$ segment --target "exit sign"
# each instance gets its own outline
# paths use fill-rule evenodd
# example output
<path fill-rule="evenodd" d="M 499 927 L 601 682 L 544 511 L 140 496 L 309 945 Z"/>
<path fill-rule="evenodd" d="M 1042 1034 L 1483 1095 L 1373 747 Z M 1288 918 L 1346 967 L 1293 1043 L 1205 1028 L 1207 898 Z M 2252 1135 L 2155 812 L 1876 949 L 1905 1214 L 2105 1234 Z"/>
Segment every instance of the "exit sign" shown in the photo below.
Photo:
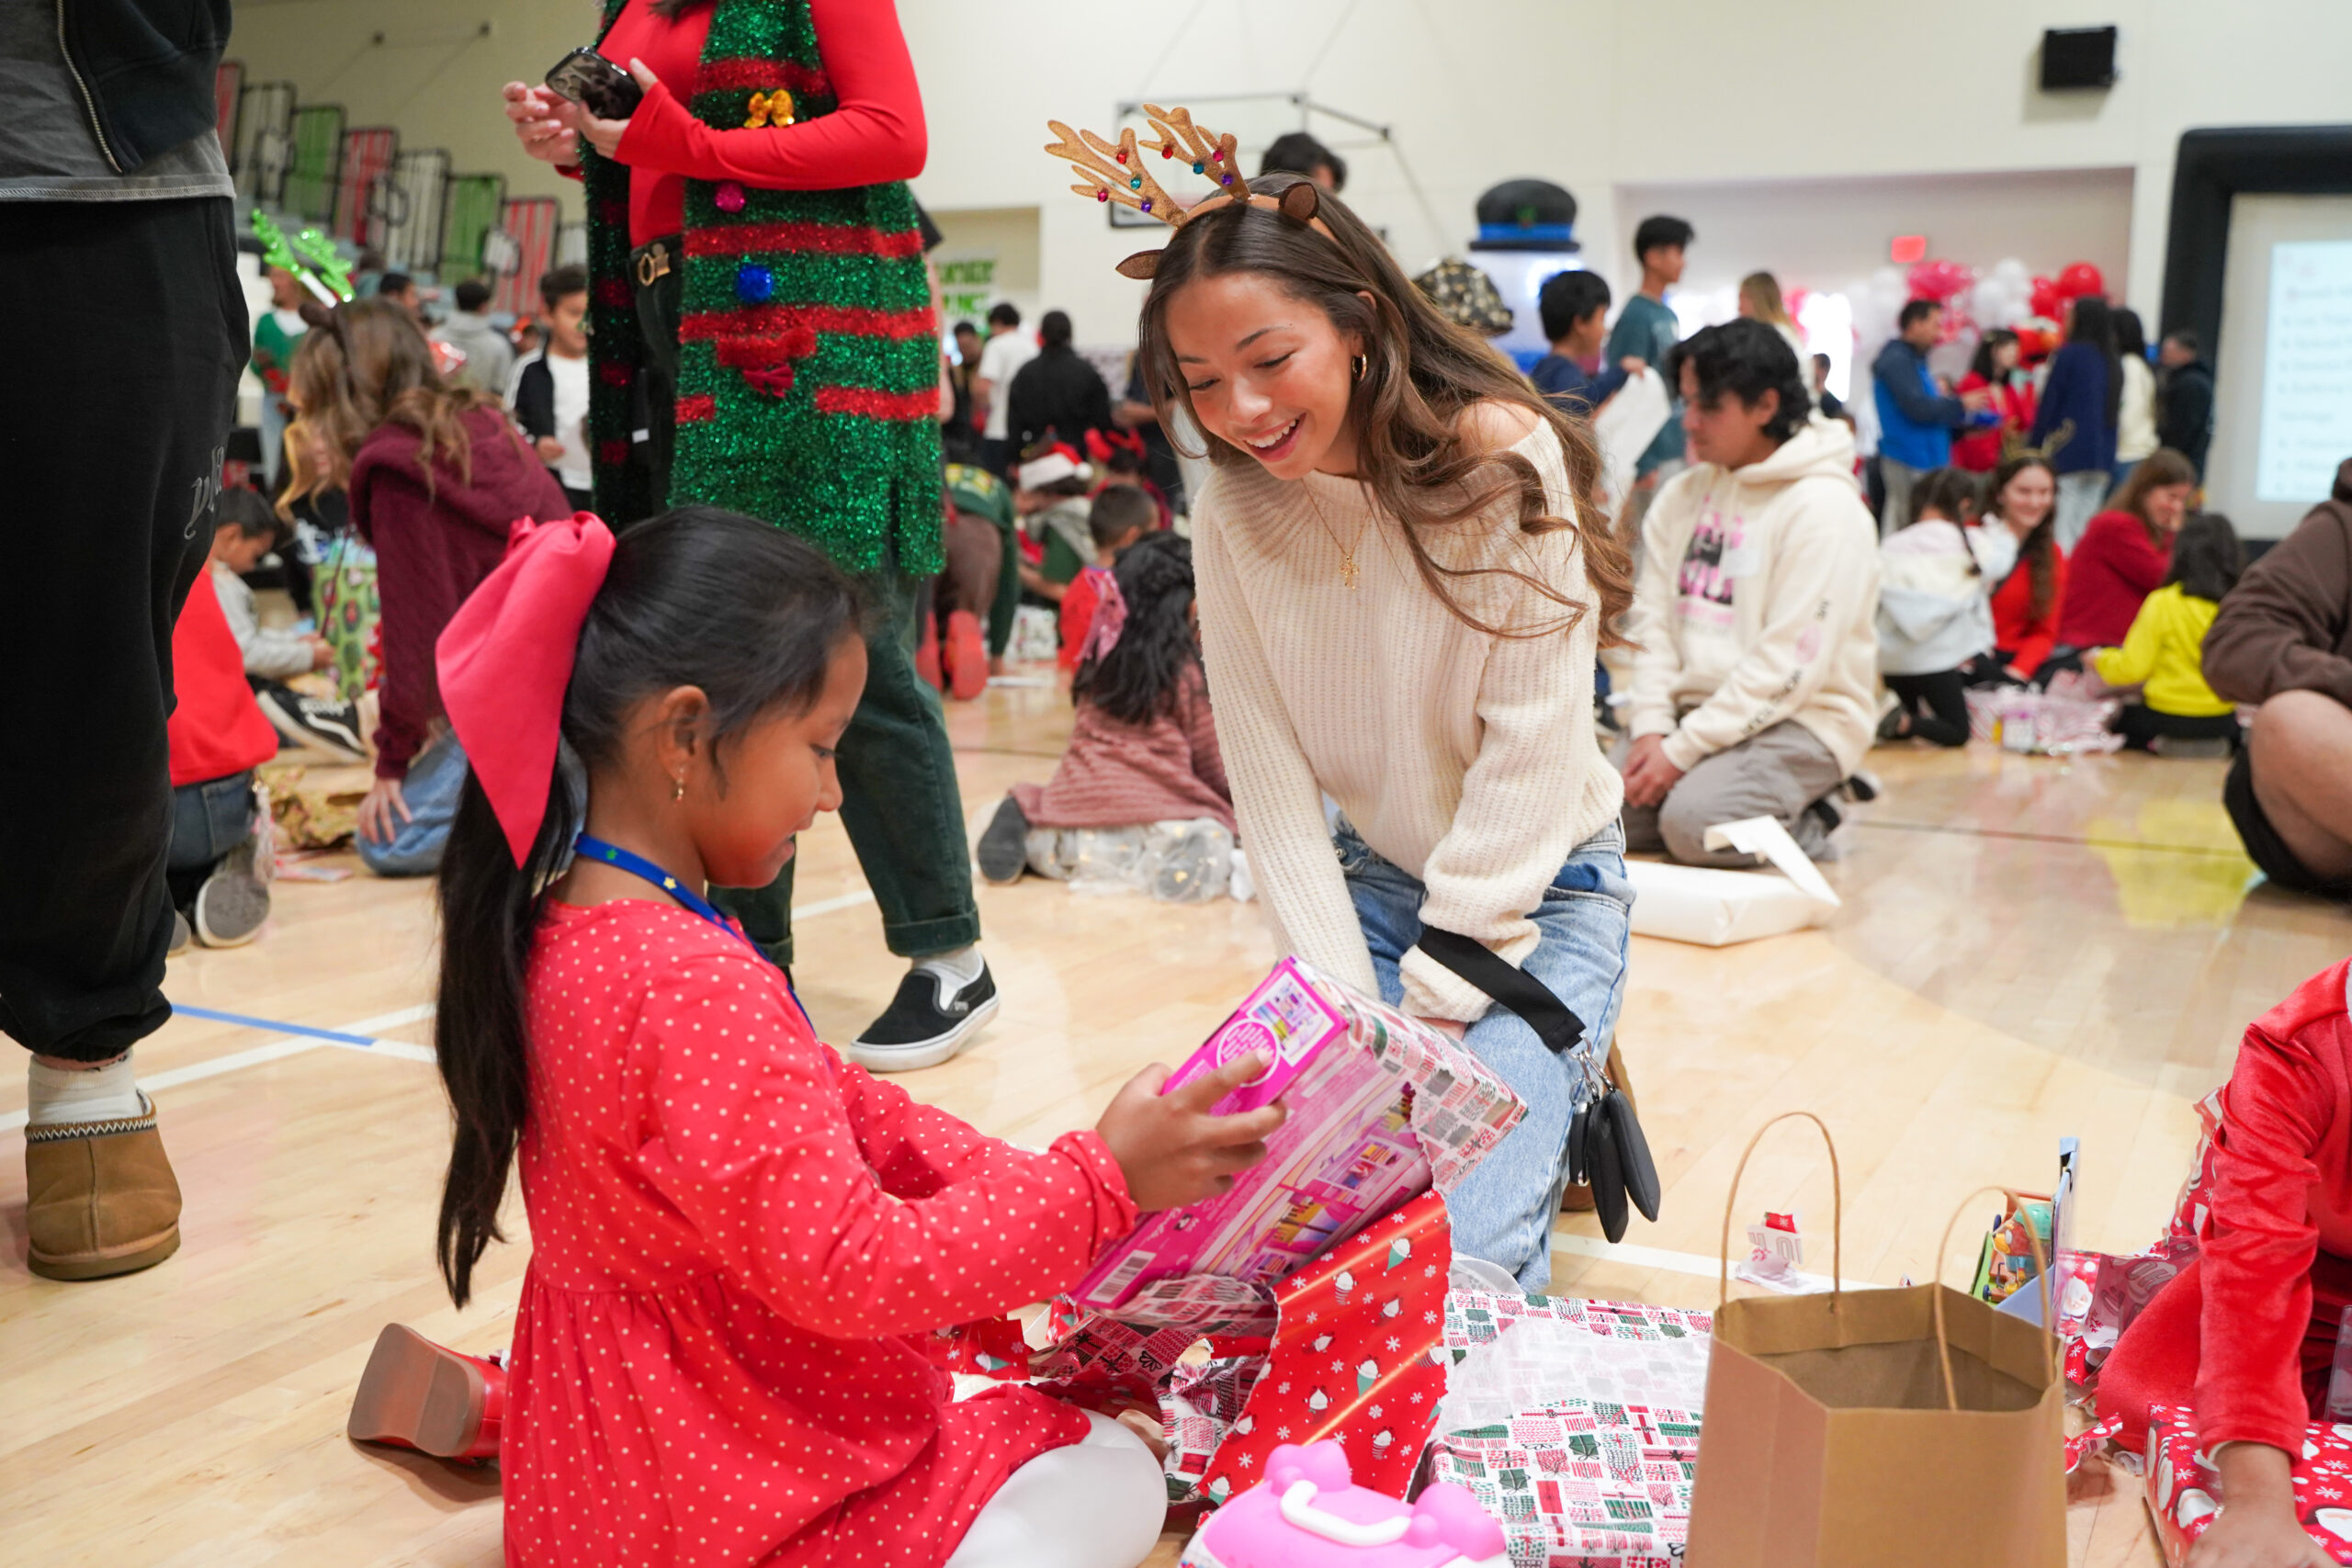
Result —
<path fill-rule="evenodd" d="M 1926 259 L 1927 241 L 1925 235 L 1905 235 L 1894 237 L 1890 243 L 1890 260 L 1896 265 L 1912 265 Z"/>

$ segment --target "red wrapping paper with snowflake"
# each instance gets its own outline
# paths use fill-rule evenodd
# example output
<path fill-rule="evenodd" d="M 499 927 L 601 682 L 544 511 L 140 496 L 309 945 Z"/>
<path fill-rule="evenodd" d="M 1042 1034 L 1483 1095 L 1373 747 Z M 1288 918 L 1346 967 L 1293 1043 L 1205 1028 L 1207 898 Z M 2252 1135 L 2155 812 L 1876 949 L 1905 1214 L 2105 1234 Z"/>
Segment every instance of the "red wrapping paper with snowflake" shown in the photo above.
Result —
<path fill-rule="evenodd" d="M 2222 1501 L 2218 1471 L 2195 1432 L 2193 1413 L 2177 1406 L 2157 1405 L 2151 1409 L 2147 1472 L 2148 1500 L 2167 1565 L 2180 1568 L 2194 1544 L 2211 1525 Z M 2312 1424 L 2291 1470 L 2295 1513 L 2302 1527 L 2332 1562 L 2352 1565 L 2352 1425 Z"/>
<path fill-rule="evenodd" d="M 1199 1483 L 1202 1492 L 1217 1502 L 1254 1486 L 1275 1447 L 1336 1438 L 1345 1450 L 1354 1484 L 1402 1498 L 1437 1418 L 1448 1379 L 1442 1340 L 1451 1246 L 1443 1199 L 1430 1191 L 1395 1210 L 1284 1280 L 1275 1292 L 1281 1316 L 1265 1370 Z"/>

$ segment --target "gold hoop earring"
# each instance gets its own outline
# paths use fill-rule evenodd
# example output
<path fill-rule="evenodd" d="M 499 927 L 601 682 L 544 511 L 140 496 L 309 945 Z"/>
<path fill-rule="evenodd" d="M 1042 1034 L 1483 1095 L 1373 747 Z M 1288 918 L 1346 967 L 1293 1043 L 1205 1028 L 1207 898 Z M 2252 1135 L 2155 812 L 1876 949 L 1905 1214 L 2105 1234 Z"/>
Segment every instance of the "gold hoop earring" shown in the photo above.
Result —
<path fill-rule="evenodd" d="M 1351 360 L 1352 379 L 1359 384 L 1364 379 L 1368 370 L 1368 355 L 1360 354 Z"/>
<path fill-rule="evenodd" d="M 673 804 L 681 803 L 686 787 L 684 776 L 681 774 L 675 777 L 673 781 Z"/>

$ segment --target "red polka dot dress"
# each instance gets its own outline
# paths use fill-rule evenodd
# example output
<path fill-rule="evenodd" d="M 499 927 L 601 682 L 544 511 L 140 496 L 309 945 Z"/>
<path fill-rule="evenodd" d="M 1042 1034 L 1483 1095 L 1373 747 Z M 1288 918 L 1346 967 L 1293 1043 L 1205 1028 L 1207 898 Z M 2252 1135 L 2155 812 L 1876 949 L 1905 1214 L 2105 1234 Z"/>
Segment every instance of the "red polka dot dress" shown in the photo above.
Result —
<path fill-rule="evenodd" d="M 515 1564 L 765 1564 L 922 1568 L 944 1562 L 980 1507 L 1016 1467 L 1087 1432 L 1080 1413 L 1018 1386 L 951 1404 L 950 1381 L 905 1337 L 1000 1313 L 1073 1285 L 1101 1245 L 1131 1228 L 1136 1213 L 1116 1164 L 1092 1132 L 1068 1134 L 1042 1155 L 1014 1149 L 873 1077 L 817 1041 L 780 974 L 726 931 L 668 904 L 627 900 L 586 908 L 550 904 L 526 986 L 530 1081 L 519 1168 L 535 1247 L 517 1314 L 503 1461 L 507 1561 Z"/>

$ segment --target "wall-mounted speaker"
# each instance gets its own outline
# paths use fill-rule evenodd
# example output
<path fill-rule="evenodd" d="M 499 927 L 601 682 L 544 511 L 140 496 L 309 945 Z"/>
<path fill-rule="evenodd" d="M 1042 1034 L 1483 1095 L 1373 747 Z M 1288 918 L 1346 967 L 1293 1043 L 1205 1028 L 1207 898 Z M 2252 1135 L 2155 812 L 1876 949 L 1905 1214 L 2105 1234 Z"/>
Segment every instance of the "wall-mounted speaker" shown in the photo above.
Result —
<path fill-rule="evenodd" d="M 2040 86 L 2043 91 L 2110 87 L 2118 79 L 2114 62 L 2119 28 L 2109 26 L 2098 28 L 2045 29 L 2041 40 Z"/>

